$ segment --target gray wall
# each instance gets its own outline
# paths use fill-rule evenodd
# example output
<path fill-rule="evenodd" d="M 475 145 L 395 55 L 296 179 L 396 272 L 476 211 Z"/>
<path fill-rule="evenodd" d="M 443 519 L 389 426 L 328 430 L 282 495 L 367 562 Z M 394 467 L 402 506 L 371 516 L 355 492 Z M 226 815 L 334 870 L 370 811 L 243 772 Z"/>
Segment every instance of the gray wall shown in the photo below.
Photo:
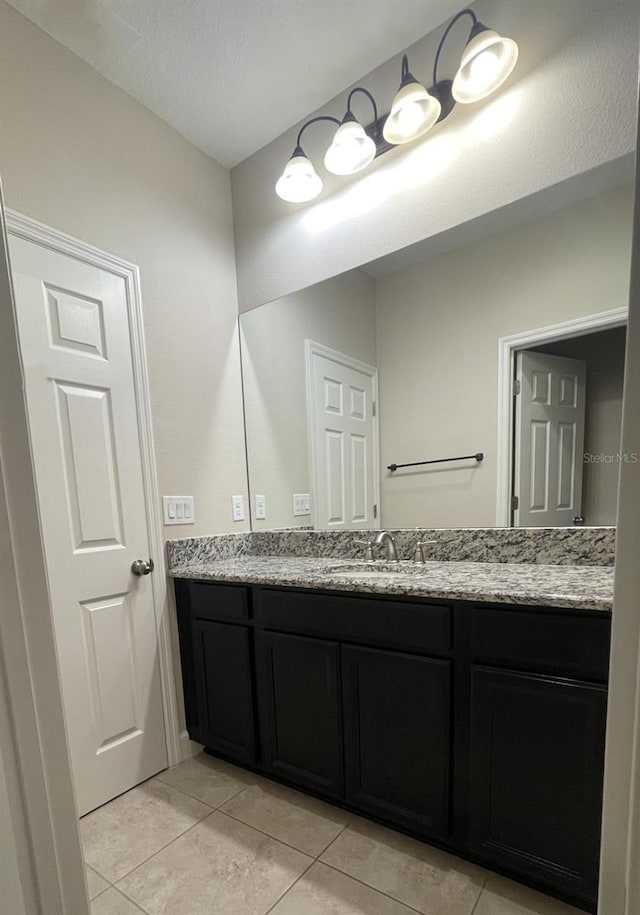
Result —
<path fill-rule="evenodd" d="M 372 365 L 376 364 L 374 281 L 359 270 L 355 270 L 240 316 L 250 486 L 253 509 L 256 492 L 266 496 L 267 516 L 265 521 L 254 521 L 254 530 L 309 525 L 310 516 L 292 516 L 292 494 L 310 492 L 310 473 L 308 447 L 305 362 L 305 340 L 309 339 Z"/>
<path fill-rule="evenodd" d="M 628 305 L 633 188 L 625 186 L 425 263 L 376 281 L 377 346 L 380 381 L 381 452 L 383 465 L 485 451 L 485 462 L 480 465 L 454 465 L 390 474 L 385 471 L 382 477 L 382 515 L 384 526 L 493 526 L 496 519 L 497 363 L 499 338 Z"/>
<path fill-rule="evenodd" d="M 206 534 L 249 526 L 232 524 L 230 495 L 246 491 L 240 373 L 236 327 L 237 297 L 229 173 L 140 105 L 4 3 L 0 2 L 0 173 L 8 206 L 124 258 L 140 266 L 159 486 L 162 493 L 195 495 L 197 525 L 166 528 L 167 536 Z"/>

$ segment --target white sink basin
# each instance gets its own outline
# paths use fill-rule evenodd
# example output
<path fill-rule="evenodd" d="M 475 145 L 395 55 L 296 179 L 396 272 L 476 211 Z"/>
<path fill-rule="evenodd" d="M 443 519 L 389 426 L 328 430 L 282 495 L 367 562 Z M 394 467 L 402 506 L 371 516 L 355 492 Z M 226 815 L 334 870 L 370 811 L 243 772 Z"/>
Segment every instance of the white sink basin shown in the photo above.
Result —
<path fill-rule="evenodd" d="M 392 577 L 404 574 L 414 574 L 424 569 L 424 565 L 405 561 L 397 563 L 378 561 L 371 563 L 363 561 L 333 566 L 326 570 L 326 574 L 338 577 L 347 577 L 351 578 L 376 576 L 374 577 L 387 576 Z"/>

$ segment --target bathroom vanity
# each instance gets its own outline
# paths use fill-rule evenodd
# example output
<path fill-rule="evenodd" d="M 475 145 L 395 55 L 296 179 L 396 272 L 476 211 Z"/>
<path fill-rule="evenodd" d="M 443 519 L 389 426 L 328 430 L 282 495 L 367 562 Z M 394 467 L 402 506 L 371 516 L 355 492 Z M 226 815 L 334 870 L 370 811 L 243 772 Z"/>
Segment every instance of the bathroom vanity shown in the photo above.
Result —
<path fill-rule="evenodd" d="M 188 732 L 210 751 L 543 889 L 586 909 L 596 910 L 610 627 L 611 569 L 488 563 L 429 563 L 419 571 L 403 563 L 397 572 L 346 561 L 276 557 L 250 557 L 174 568 Z"/>

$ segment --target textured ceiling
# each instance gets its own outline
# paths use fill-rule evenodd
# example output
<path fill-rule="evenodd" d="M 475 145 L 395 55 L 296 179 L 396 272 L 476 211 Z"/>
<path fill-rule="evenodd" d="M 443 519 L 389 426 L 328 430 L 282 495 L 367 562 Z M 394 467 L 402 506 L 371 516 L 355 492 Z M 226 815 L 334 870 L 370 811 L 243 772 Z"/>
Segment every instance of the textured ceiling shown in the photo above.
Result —
<path fill-rule="evenodd" d="M 453 15 L 462 6 L 460 0 L 7 0 L 16 9 L 228 168 L 239 163 L 366 74 Z"/>

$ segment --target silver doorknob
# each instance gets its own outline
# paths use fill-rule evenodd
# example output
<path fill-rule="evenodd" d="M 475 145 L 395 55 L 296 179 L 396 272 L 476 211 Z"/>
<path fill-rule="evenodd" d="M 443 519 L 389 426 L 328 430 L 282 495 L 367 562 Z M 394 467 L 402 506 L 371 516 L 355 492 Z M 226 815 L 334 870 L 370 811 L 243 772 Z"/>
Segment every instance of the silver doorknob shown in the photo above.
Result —
<path fill-rule="evenodd" d="M 151 558 L 147 561 L 138 559 L 133 562 L 131 568 L 132 573 L 137 576 L 144 576 L 150 574 L 154 569 L 154 563 Z"/>

